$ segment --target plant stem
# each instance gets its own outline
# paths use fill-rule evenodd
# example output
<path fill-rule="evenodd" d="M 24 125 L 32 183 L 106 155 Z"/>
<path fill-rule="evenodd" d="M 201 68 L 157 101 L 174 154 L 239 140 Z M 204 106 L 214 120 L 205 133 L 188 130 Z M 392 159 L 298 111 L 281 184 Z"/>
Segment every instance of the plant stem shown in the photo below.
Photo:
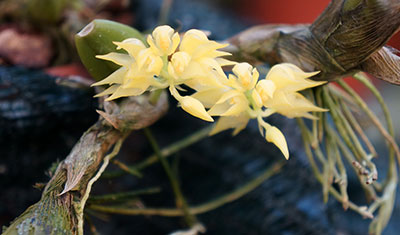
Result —
<path fill-rule="evenodd" d="M 385 129 L 381 123 L 376 115 L 369 109 L 367 105 L 361 98 L 352 88 L 342 81 L 341 82 L 340 80 L 336 82 L 351 95 L 353 96 L 356 102 L 365 112 L 375 125 L 378 129 L 382 135 L 388 142 L 391 146 L 397 157 L 397 160 L 400 164 L 400 152 L 399 148 L 394 139 L 392 135 L 393 133 L 393 127 L 390 120 L 389 122 L 388 120 L 388 126 L 390 130 L 390 133 Z M 391 119 L 387 115 L 386 119 Z"/>
<path fill-rule="evenodd" d="M 191 227 L 196 223 L 197 219 L 190 212 L 188 208 L 188 205 L 184 197 L 180 187 L 179 182 L 176 176 L 172 171 L 170 166 L 166 159 L 164 158 L 163 157 L 157 142 L 155 138 L 152 134 L 149 128 L 144 128 L 144 132 L 152 147 L 155 153 L 162 165 L 168 177 L 172 187 L 176 200 L 176 204 L 179 209 L 181 209 L 184 215 L 185 220 L 188 226 Z"/>
<path fill-rule="evenodd" d="M 371 172 L 367 178 L 366 183 L 371 184 L 372 182 L 377 180 L 378 175 L 375 164 L 372 163 L 367 153 L 366 153 L 359 140 L 349 122 L 342 113 L 340 105 L 335 103 L 329 91 L 327 86 L 324 90 L 324 99 L 330 110 L 331 115 L 338 130 L 346 144 L 353 153 L 358 159 L 360 161 L 364 160 L 366 163 L 370 171 Z M 371 199 L 376 198 L 376 195 L 372 194 Z"/>
<path fill-rule="evenodd" d="M 153 105 L 157 104 L 158 101 L 164 89 L 159 89 L 152 91 L 149 98 L 149 103 Z"/>
<path fill-rule="evenodd" d="M 303 141 L 305 149 L 306 154 L 309 160 L 314 174 L 317 180 L 322 184 L 323 184 L 323 178 L 314 160 L 313 155 L 311 151 L 310 145 L 311 143 L 310 135 L 306 134 L 309 132 L 303 120 L 299 118 L 297 118 L 298 125 L 299 125 L 302 131 Z M 329 190 L 330 194 L 334 196 L 337 200 L 343 204 L 345 204 L 351 209 L 368 218 L 373 218 L 373 215 L 366 210 L 366 208 L 357 206 L 357 205 L 350 201 L 344 196 L 339 193 L 335 188 L 330 185 Z"/>
<path fill-rule="evenodd" d="M 349 121 L 352 127 L 354 128 L 369 150 L 372 157 L 377 157 L 377 153 L 374 147 L 370 141 L 367 136 L 364 132 L 354 116 L 348 107 L 341 101 L 340 102 L 343 113 L 348 121 Z"/>
<path fill-rule="evenodd" d="M 162 158 L 166 158 L 179 151 L 207 137 L 210 131 L 212 130 L 213 126 L 208 126 L 195 132 L 179 141 L 175 142 L 161 150 Z M 131 170 L 138 172 L 143 169 L 159 161 L 157 155 L 153 154 L 141 162 L 132 166 L 126 166 Z M 105 178 L 112 178 L 120 176 L 126 172 L 124 171 L 116 171 L 112 172 L 106 172 L 104 175 Z"/>
<path fill-rule="evenodd" d="M 371 234 L 380 234 L 389 221 L 394 207 L 398 177 L 397 168 L 395 162 L 395 153 L 397 157 L 398 164 L 400 164 L 400 159 L 399 148 L 394 139 L 394 130 L 391 117 L 390 116 L 389 111 L 382 97 L 377 89 L 373 85 L 365 75 L 364 73 L 355 74 L 355 78 L 364 84 L 374 95 L 380 104 L 386 120 L 388 128 L 388 133 L 377 117 L 368 108 L 359 96 L 348 86 L 346 87 L 347 84 L 343 84 L 345 89 L 350 93 L 353 94 L 356 100 L 365 111 L 387 141 L 389 146 L 389 168 L 386 181 L 384 184 L 384 190 L 380 201 L 372 205 L 371 206 L 371 211 L 377 209 L 379 206 L 379 214 L 370 225 L 369 232 Z"/>
<path fill-rule="evenodd" d="M 205 203 L 189 208 L 189 212 L 194 215 L 199 214 L 205 213 L 213 210 L 238 199 L 242 197 L 248 193 L 252 191 L 259 186 L 268 179 L 279 172 L 285 163 L 284 161 L 279 161 L 272 166 L 268 168 L 261 174 L 244 185 L 229 193 Z M 183 211 L 179 209 L 161 208 L 148 208 L 142 209 L 122 208 L 112 207 L 97 205 L 90 205 L 90 209 L 103 212 L 119 214 L 130 215 L 153 215 L 173 217 L 178 216 L 182 216 L 184 215 Z"/>
<path fill-rule="evenodd" d="M 160 12 L 159 18 L 158 25 L 163 25 L 168 23 L 168 18 L 171 6 L 172 6 L 173 0 L 163 0 Z"/>
<path fill-rule="evenodd" d="M 128 192 L 124 192 L 111 194 L 101 195 L 91 196 L 88 200 L 89 203 L 100 203 L 112 201 L 116 201 L 123 200 L 127 198 L 130 198 L 138 196 L 143 195 L 153 194 L 161 192 L 161 189 L 158 187 L 155 187 L 151 188 L 139 190 Z"/>
<path fill-rule="evenodd" d="M 112 163 L 119 167 L 121 170 L 127 173 L 135 176 L 139 178 L 141 178 L 143 176 L 138 170 L 134 168 L 130 168 L 129 166 L 122 162 L 118 160 L 113 160 Z"/>

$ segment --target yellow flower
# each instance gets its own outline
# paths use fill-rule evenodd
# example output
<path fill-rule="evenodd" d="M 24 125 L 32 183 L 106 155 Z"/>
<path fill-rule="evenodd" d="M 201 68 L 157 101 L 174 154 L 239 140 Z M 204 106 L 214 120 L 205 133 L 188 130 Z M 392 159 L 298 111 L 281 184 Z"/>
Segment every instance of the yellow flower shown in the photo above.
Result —
<path fill-rule="evenodd" d="M 315 119 L 315 117 L 308 112 L 324 112 L 328 110 L 316 106 L 310 101 L 302 95 L 298 93 L 294 93 L 276 92 L 273 97 L 263 104 L 275 112 L 276 112 L 289 118 L 302 117 L 311 119 Z"/>
<path fill-rule="evenodd" d="M 166 87 L 162 83 L 154 79 L 154 76 L 159 75 L 163 65 L 161 58 L 157 56 L 144 45 L 140 40 L 133 38 L 127 39 L 121 42 L 113 42 L 117 45 L 117 49 L 123 49 L 129 53 L 127 54 L 117 53 L 113 52 L 105 55 L 99 55 L 95 57 L 97 58 L 110 61 L 123 67 L 120 68 L 104 79 L 96 83 L 92 84 L 92 86 L 108 85 L 113 85 L 95 97 L 113 94 L 105 100 L 109 101 L 121 97 L 141 95 L 152 86 L 157 87 Z"/>
<path fill-rule="evenodd" d="M 280 130 L 264 121 L 263 119 L 276 112 L 289 117 L 301 117 L 314 118 L 309 112 L 314 111 L 327 111 L 314 105 L 299 93 L 297 91 L 322 84 L 322 82 L 317 82 L 310 80 L 306 80 L 317 73 L 305 73 L 295 66 L 290 64 L 283 64 L 272 67 L 265 79 L 258 81 L 259 74 L 257 70 L 247 63 L 238 63 L 233 68 L 228 80 L 225 84 L 225 89 L 217 88 L 198 91 L 193 96 L 200 100 L 207 107 L 214 102 L 208 112 L 211 116 L 221 116 L 211 133 L 212 135 L 224 130 L 234 128 L 234 135 L 241 131 L 247 124 L 250 119 L 257 119 L 261 135 L 265 136 L 266 140 L 276 145 L 288 160 L 289 154 L 287 144 L 284 136 Z"/>
<path fill-rule="evenodd" d="M 107 84 L 112 86 L 96 96 L 112 95 L 105 100 L 112 100 L 120 97 L 140 95 L 147 91 L 166 88 L 168 87 L 173 97 L 177 99 L 184 110 L 193 115 L 207 121 L 214 121 L 207 112 L 203 104 L 194 97 L 188 96 L 181 96 L 178 91 L 180 85 L 184 84 L 196 90 L 207 89 L 217 89 L 221 93 L 225 88 L 223 84 L 228 80 L 221 66 L 229 65 L 234 63 L 219 57 L 230 54 L 217 50 L 226 46 L 226 44 L 220 44 L 214 41 L 208 40 L 207 36 L 202 32 L 198 30 L 189 30 L 183 37 L 181 44 L 179 34 L 174 32 L 171 27 L 165 25 L 155 28 L 151 35 L 148 36 L 147 41 L 150 46 L 146 47 L 139 39 L 127 39 L 121 42 L 113 42 L 117 45 L 117 49 L 122 49 L 129 53 L 128 55 L 120 53 L 111 53 L 106 55 L 98 56 L 96 58 L 107 60 L 122 66 L 118 70 L 113 73 L 103 80 L 94 84 L 94 86 Z M 179 45 L 179 51 L 176 50 Z M 214 105 L 215 102 L 209 105 Z"/>
<path fill-rule="evenodd" d="M 175 51 L 179 44 L 180 40 L 179 34 L 178 33 L 174 33 L 174 31 L 171 27 L 167 25 L 162 25 L 164 26 L 159 26 L 155 28 L 151 35 L 147 36 L 147 41 L 152 51 L 159 56 L 167 56 L 171 55 Z"/>
<path fill-rule="evenodd" d="M 229 77 L 230 86 L 236 89 L 241 91 L 245 91 L 250 90 L 254 88 L 258 80 L 259 74 L 256 68 L 253 68 L 250 64 L 246 63 L 240 63 L 235 65 L 232 71 L 236 76 L 235 76 L 231 74 Z"/>
<path fill-rule="evenodd" d="M 327 82 L 323 81 L 315 81 L 308 79 L 308 78 L 317 74 L 318 72 L 307 73 L 302 71 L 303 70 L 292 64 L 284 63 L 273 66 L 268 73 L 265 80 L 258 81 L 257 88 L 262 98 L 264 106 L 289 118 L 300 117 L 304 117 L 312 119 L 316 118 L 308 112 L 322 112 L 327 110 L 316 106 L 297 91 L 321 85 Z"/>
<path fill-rule="evenodd" d="M 295 65 L 287 63 L 283 63 L 279 64 L 273 66 L 267 74 L 266 79 L 271 81 L 275 84 L 276 90 L 280 90 L 286 92 L 294 92 L 321 85 L 327 82 L 325 81 L 315 81 L 307 79 L 319 73 L 320 72 L 312 72 L 308 73 L 303 71 Z"/>
<path fill-rule="evenodd" d="M 190 57 L 190 62 L 187 66 L 186 72 L 180 75 L 181 79 L 190 79 L 184 83 L 195 90 L 206 89 L 220 87 L 227 79 L 225 74 L 221 67 L 224 66 L 233 65 L 236 63 L 219 57 L 230 55 L 230 53 L 217 50 L 227 46 L 229 44 L 221 44 L 208 39 L 204 32 L 193 29 L 186 32 L 179 47 L 179 51 L 184 53 Z"/>
<path fill-rule="evenodd" d="M 186 32 L 183 37 L 182 41 L 178 49 L 187 53 L 195 60 L 207 57 L 208 58 L 215 58 L 230 55 L 229 53 L 217 50 L 228 46 L 228 44 L 221 44 L 214 41 L 209 40 L 205 34 L 205 33 L 199 30 L 193 29 Z"/>
<path fill-rule="evenodd" d="M 147 91 L 168 88 L 171 94 L 179 103 L 183 110 L 194 116 L 209 122 L 215 121 L 212 116 L 220 117 L 210 134 L 214 134 L 229 129 L 234 129 L 234 136 L 246 127 L 250 119 L 257 119 L 261 135 L 268 141 L 276 145 L 288 160 L 289 154 L 287 144 L 284 136 L 279 129 L 267 123 L 264 119 L 274 113 L 279 113 L 288 117 L 301 117 L 314 118 L 309 112 L 327 111 L 316 106 L 298 92 L 302 90 L 323 84 L 325 82 L 318 82 L 307 79 L 318 72 L 308 73 L 291 64 L 274 65 L 264 79 L 259 81 L 259 72 L 248 63 L 237 63 L 221 58 L 230 54 L 218 50 L 228 45 L 218 43 L 208 39 L 204 32 L 197 30 L 190 30 L 185 33 L 181 41 L 178 33 L 168 26 L 158 26 L 146 40 L 150 46 L 146 47 L 139 39 L 127 39 L 121 42 L 114 42 L 118 49 L 124 49 L 128 54 L 114 53 L 98 56 L 96 58 L 107 60 L 121 66 L 120 68 L 101 81 L 92 85 L 111 85 L 107 89 L 96 96 L 110 95 L 107 100 L 115 99 L 120 97 L 140 95 Z M 190 96 L 181 96 L 178 90 L 182 90 L 181 85 L 185 85 L 195 90 L 194 94 Z M 233 65 L 232 73 L 227 77 L 222 68 L 222 66 Z"/>
<path fill-rule="evenodd" d="M 192 96 L 201 101 L 207 107 L 211 107 L 208 114 L 215 116 L 236 116 L 243 112 L 246 112 L 250 104 L 246 93 L 254 87 L 257 81 L 259 74 L 257 70 L 247 63 L 239 63 L 234 66 L 233 71 L 235 75 L 229 74 L 229 80 L 222 78 L 219 84 L 209 89 L 201 89 Z M 256 99 L 258 105 L 262 105 L 257 92 L 250 93 L 250 95 Z"/>
<path fill-rule="evenodd" d="M 235 135 L 245 128 L 250 119 L 257 117 L 257 111 L 261 112 L 262 101 L 260 96 L 254 88 L 258 78 L 259 74 L 257 70 L 247 63 L 239 63 L 234 66 L 232 70 L 234 74 L 229 74 L 229 79 L 225 82 L 224 87 L 199 91 L 192 96 L 195 97 L 205 104 L 207 108 L 210 104 L 214 103 L 209 110 L 208 113 L 213 116 L 221 116 L 217 123 L 211 132 L 211 134 L 215 134 L 224 130 L 234 128 L 234 135 Z"/>

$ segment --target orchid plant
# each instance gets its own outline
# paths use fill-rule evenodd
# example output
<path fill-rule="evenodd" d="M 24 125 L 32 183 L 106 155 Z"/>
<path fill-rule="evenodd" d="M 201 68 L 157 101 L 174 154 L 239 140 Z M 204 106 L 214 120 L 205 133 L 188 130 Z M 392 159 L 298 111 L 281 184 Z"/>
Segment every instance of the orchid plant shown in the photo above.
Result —
<path fill-rule="evenodd" d="M 299 91 L 327 83 L 308 79 L 319 72 L 305 72 L 293 64 L 284 63 L 273 66 L 264 79 L 259 79 L 259 71 L 248 63 L 239 63 L 222 58 L 231 54 L 218 50 L 227 46 L 208 39 L 204 32 L 194 29 L 187 31 L 182 37 L 169 26 L 163 25 L 156 28 L 147 38 L 148 47 L 140 40 L 136 38 L 128 38 L 121 42 L 114 42 L 118 49 L 124 49 L 128 54 L 113 52 L 103 55 L 98 55 L 97 58 L 113 62 L 121 67 L 107 77 L 92 86 L 110 85 L 107 89 L 96 95 L 96 97 L 110 95 L 106 100 L 110 101 L 121 97 L 138 96 L 145 92 L 168 88 L 169 92 L 186 112 L 196 117 L 209 122 L 214 122 L 213 116 L 220 116 L 210 135 L 229 129 L 234 129 L 233 135 L 239 133 L 246 126 L 250 119 L 257 119 L 261 135 L 278 147 L 286 159 L 290 157 L 285 137 L 278 128 L 267 123 L 264 119 L 274 113 L 278 113 L 289 118 L 302 117 L 317 119 L 309 112 L 322 112 L 327 110 L 316 106 L 299 93 Z M 180 95 L 179 90 L 184 90 L 184 85 L 195 91 L 193 95 L 187 96 Z M 233 66 L 232 70 L 233 74 L 226 75 L 222 67 Z"/>
<path fill-rule="evenodd" d="M 166 159 L 172 153 L 201 139 L 229 129 L 236 135 L 253 119 L 257 122 L 261 136 L 277 147 L 285 158 L 289 159 L 289 148 L 285 137 L 279 128 L 268 123 L 268 117 L 274 114 L 296 119 L 301 132 L 305 152 L 315 179 L 322 185 L 322 194 L 325 203 L 331 197 L 342 203 L 344 209 L 350 209 L 371 220 L 369 234 L 381 234 L 390 219 L 394 208 L 398 181 L 398 165 L 400 161 L 400 149 L 395 141 L 393 123 L 383 98 L 364 72 L 398 85 L 400 80 L 400 57 L 383 44 L 398 30 L 400 22 L 397 16 L 400 5 L 397 1 L 374 1 L 342 0 L 333 2 L 312 25 L 277 25 L 255 26 L 244 31 L 222 43 L 210 40 L 205 32 L 195 29 L 180 33 L 167 25 L 157 26 L 145 39 L 144 34 L 126 25 L 106 20 L 95 20 L 80 31 L 75 37 L 75 44 L 81 60 L 92 77 L 96 80 L 94 84 L 104 110 L 97 110 L 101 117 L 82 137 L 64 161 L 60 163 L 43 192 L 41 200 L 30 207 L 8 227 L 4 234 L 14 234 L 21 231 L 44 233 L 48 231 L 63 231 L 67 234 L 83 234 L 84 212 L 85 207 L 93 211 L 130 215 L 183 216 L 189 229 L 171 234 L 197 234 L 205 231 L 205 227 L 197 221 L 196 214 L 205 213 L 239 198 L 248 193 L 281 169 L 283 161 L 275 162 L 258 176 L 234 190 L 216 198 L 191 207 L 186 201 L 176 174 Z M 141 177 L 140 170 L 160 161 L 168 177 L 176 200 L 176 208 L 149 208 L 117 207 L 93 203 L 86 205 L 93 184 L 104 172 L 110 161 L 119 167 L 119 171 Z M 162 117 L 168 108 L 167 93 L 171 95 L 182 109 L 191 115 L 207 122 L 215 123 L 161 150 L 148 127 Z M 142 129 L 153 148 L 155 154 L 132 167 L 111 158 L 117 155 L 125 138 L 134 130 Z M 378 175 L 378 167 L 373 163 L 378 154 L 360 122 L 365 119 L 376 128 L 386 142 L 387 156 L 386 176 Z M 386 125 L 371 110 L 366 102 L 340 78 L 349 74 L 363 84 L 375 97 L 382 109 Z M 350 173 L 355 176 L 366 197 L 368 205 L 357 205 L 348 193 Z M 274 65 L 266 72 L 262 73 L 254 66 L 257 61 Z M 126 197 L 125 193 L 104 195 L 109 198 Z"/>

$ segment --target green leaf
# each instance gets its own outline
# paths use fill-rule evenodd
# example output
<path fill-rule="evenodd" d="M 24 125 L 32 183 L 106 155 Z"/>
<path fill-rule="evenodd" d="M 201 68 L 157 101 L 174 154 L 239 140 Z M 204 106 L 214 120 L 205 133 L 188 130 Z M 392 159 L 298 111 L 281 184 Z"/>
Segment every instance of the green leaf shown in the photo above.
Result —
<path fill-rule="evenodd" d="M 119 23 L 107 20 L 100 20 L 98 19 L 93 21 L 83 28 L 79 33 L 75 35 L 75 44 L 82 62 L 93 78 L 97 81 L 103 79 L 114 71 L 120 67 L 114 63 L 95 58 L 96 55 L 103 55 L 112 52 L 126 53 L 125 51 L 115 49 L 118 47 L 112 42 L 117 41 L 122 41 L 128 38 L 137 38 L 145 43 L 143 35 L 137 30 L 129 26 Z"/>

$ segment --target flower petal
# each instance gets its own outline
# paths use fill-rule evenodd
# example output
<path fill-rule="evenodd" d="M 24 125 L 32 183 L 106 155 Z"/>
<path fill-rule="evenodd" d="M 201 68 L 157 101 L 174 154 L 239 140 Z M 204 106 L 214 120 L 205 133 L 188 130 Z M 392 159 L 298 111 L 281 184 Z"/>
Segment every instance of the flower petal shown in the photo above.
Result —
<path fill-rule="evenodd" d="M 315 75 L 320 72 L 314 72 L 308 73 L 304 72 L 296 66 L 292 64 L 286 63 L 282 63 L 284 64 L 279 64 L 272 67 L 268 73 L 265 79 L 273 81 L 277 89 L 282 90 L 294 92 L 313 87 L 321 85 L 327 83 L 324 81 L 314 81 L 307 79 L 307 78 Z"/>
<path fill-rule="evenodd" d="M 134 62 L 133 58 L 129 55 L 120 53 L 113 52 L 103 55 L 97 55 L 96 58 L 110 61 L 116 64 L 121 66 L 128 67 Z"/>
<path fill-rule="evenodd" d="M 126 74 L 127 74 L 127 70 L 125 67 L 121 67 L 115 71 L 107 77 L 104 79 L 98 82 L 92 84 L 91 86 L 98 86 L 108 84 L 115 84 L 113 83 L 122 84 L 123 82 L 123 80 Z"/>
<path fill-rule="evenodd" d="M 233 106 L 226 102 L 220 104 L 216 104 L 213 106 L 211 108 L 208 112 L 211 116 L 221 116 L 225 113 Z"/>
<path fill-rule="evenodd" d="M 237 62 L 228 60 L 223 58 L 218 58 L 214 59 L 223 67 L 224 66 L 231 66 L 237 64 Z"/>
<path fill-rule="evenodd" d="M 258 92 L 256 91 L 258 90 L 253 90 L 251 94 L 253 100 L 255 105 L 259 108 L 261 108 L 263 105 L 262 99 Z"/>
<path fill-rule="evenodd" d="M 152 33 L 153 34 L 148 36 L 147 41 L 150 46 L 151 50 L 155 53 L 160 56 L 167 56 L 172 54 L 176 49 L 180 41 L 180 38 L 178 33 L 174 33 L 174 29 L 167 25 L 157 26 L 153 31 Z"/>
<path fill-rule="evenodd" d="M 232 117 L 220 117 L 212 130 L 209 134 L 210 135 L 214 135 L 225 130 L 229 129 L 234 128 L 233 136 L 237 134 L 246 127 L 250 118 L 246 115 L 245 114 L 243 115 Z"/>
<path fill-rule="evenodd" d="M 211 88 L 213 89 L 209 89 L 198 91 L 192 95 L 192 97 L 200 101 L 205 107 L 209 108 L 213 106 L 220 98 L 226 91 L 226 89 L 222 88 Z"/>
<path fill-rule="evenodd" d="M 108 101 L 112 100 L 122 97 L 134 96 L 137 95 L 138 91 L 138 89 L 134 88 L 124 88 L 121 86 L 119 86 L 117 90 L 109 97 L 105 100 Z"/>
<path fill-rule="evenodd" d="M 109 87 L 105 90 L 95 95 L 94 97 L 99 97 L 111 94 L 115 92 L 120 86 L 121 85 L 115 85 L 117 84 L 113 85 Z"/>
<path fill-rule="evenodd" d="M 137 59 L 137 56 L 140 51 L 146 49 L 146 47 L 143 43 L 143 42 L 136 38 L 128 38 L 121 42 L 113 42 L 116 46 L 117 44 L 117 49 L 123 49 L 129 53 L 129 55 L 130 55 L 136 59 Z"/>
<path fill-rule="evenodd" d="M 293 93 L 277 92 L 273 98 L 264 103 L 265 106 L 272 109 L 281 114 L 289 118 L 302 117 L 312 118 L 315 117 L 307 113 L 309 112 L 320 112 L 329 111 L 326 109 L 324 109 L 314 105 L 314 104 L 299 93 Z"/>

